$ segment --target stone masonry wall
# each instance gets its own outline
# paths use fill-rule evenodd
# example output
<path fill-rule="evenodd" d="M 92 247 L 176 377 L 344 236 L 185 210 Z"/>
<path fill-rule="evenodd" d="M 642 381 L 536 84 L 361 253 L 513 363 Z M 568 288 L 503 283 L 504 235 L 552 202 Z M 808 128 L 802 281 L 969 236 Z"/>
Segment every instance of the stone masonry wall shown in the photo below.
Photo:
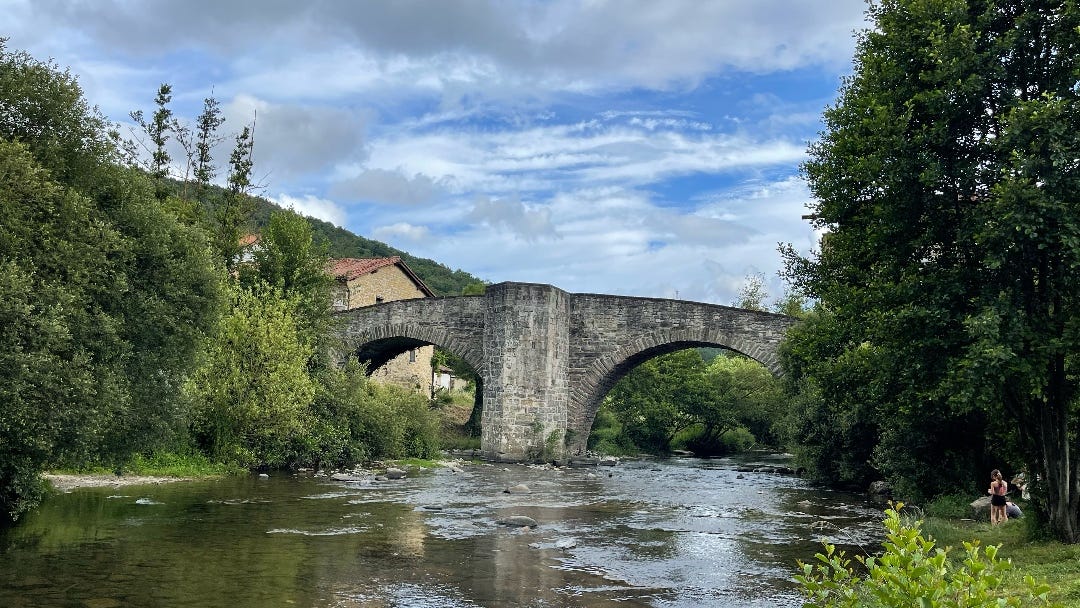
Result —
<path fill-rule="evenodd" d="M 442 346 L 469 361 L 484 381 L 481 450 L 487 459 L 509 461 L 561 459 L 583 452 L 597 408 L 611 386 L 636 365 L 653 356 L 696 346 L 721 346 L 754 358 L 775 373 L 780 373 L 778 347 L 786 331 L 796 320 L 786 316 L 694 302 L 589 294 L 570 294 L 548 285 L 504 283 L 488 287 L 484 296 L 450 297 L 392 302 L 345 312 L 344 342 L 353 352 L 367 344 L 387 344 L 388 355 L 396 337 Z"/>
<path fill-rule="evenodd" d="M 566 412 L 569 390 L 569 294 L 548 285 L 505 283 L 488 287 L 485 297 L 484 352 L 486 372 L 483 379 L 483 401 L 481 451 L 487 459 L 512 461 L 563 459 Z"/>

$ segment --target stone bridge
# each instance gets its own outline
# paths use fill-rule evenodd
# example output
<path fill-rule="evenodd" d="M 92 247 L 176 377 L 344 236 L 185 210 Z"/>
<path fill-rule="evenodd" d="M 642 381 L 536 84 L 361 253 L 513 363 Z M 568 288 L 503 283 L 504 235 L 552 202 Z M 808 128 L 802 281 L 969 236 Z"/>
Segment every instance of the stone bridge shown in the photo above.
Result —
<path fill-rule="evenodd" d="M 794 317 L 689 301 L 592 294 L 571 294 L 549 285 L 505 282 L 488 287 L 484 295 L 399 300 L 338 313 L 343 352 L 367 362 L 374 370 L 400 353 L 425 344 L 435 344 L 467 361 L 482 379 L 481 451 L 484 457 L 496 461 L 563 460 L 582 454 L 597 411 L 608 390 L 634 367 L 655 356 L 691 347 L 724 347 L 757 360 L 775 374 L 780 374 L 777 348 L 787 329 L 796 322 Z"/>

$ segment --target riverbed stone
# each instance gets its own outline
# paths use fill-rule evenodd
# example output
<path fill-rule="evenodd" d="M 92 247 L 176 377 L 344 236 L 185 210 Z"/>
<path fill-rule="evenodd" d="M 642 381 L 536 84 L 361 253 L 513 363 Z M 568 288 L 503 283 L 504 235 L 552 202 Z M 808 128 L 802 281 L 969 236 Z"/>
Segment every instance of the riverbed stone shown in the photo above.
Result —
<path fill-rule="evenodd" d="M 534 527 L 539 524 L 533 519 L 527 516 L 515 515 L 499 519 L 495 522 L 500 525 L 512 527 Z"/>
<path fill-rule="evenodd" d="M 867 491 L 868 495 L 873 501 L 884 504 L 890 500 L 892 495 L 892 486 L 885 481 L 876 481 L 871 483 Z"/>
<path fill-rule="evenodd" d="M 407 473 L 406 471 L 395 467 L 391 467 L 386 469 L 386 477 L 391 480 L 397 480 L 406 478 Z"/>
<path fill-rule="evenodd" d="M 517 484 L 506 489 L 503 493 L 516 494 L 527 494 L 531 492 L 530 488 L 526 484 L 522 483 L 523 484 Z"/>
<path fill-rule="evenodd" d="M 368 478 L 364 476 L 360 476 L 346 473 L 334 473 L 330 478 L 336 481 L 347 482 L 354 482 L 354 483 L 366 481 Z"/>

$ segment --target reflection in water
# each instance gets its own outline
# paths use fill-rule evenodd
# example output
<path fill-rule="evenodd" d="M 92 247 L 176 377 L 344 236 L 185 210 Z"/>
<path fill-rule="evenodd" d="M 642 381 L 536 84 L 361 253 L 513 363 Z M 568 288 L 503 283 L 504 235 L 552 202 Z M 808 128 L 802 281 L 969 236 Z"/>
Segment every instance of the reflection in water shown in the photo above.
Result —
<path fill-rule="evenodd" d="M 52 498 L 17 528 L 0 534 L 0 606 L 212 606 L 472 607 L 799 606 L 792 580 L 795 559 L 810 559 L 825 535 L 839 545 L 875 545 L 880 515 L 855 496 L 811 488 L 799 479 L 764 473 L 736 474 L 734 460 L 675 459 L 628 462 L 613 468 L 554 471 L 515 465 L 467 465 L 463 474 L 440 468 L 401 481 L 361 484 L 302 477 L 247 478 L 115 489 L 84 489 Z M 533 529 L 502 526 L 495 522 L 515 514 L 539 521 Z M 510 495 L 502 490 L 524 482 L 532 492 Z"/>

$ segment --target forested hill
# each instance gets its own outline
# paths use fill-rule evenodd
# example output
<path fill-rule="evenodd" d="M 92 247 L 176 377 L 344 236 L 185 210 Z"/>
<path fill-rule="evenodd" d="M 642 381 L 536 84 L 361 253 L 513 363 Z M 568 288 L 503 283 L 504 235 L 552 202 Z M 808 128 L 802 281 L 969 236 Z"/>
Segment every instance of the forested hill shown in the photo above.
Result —
<path fill-rule="evenodd" d="M 325 239 L 329 244 L 329 256 L 336 258 L 353 257 L 358 258 L 399 256 L 427 285 L 437 295 L 460 295 L 466 286 L 483 281 L 463 270 L 453 270 L 443 264 L 427 258 L 419 258 L 381 242 L 363 237 L 324 221 L 315 218 L 305 217 L 315 233 L 315 237 Z M 282 209 L 281 207 L 261 197 L 255 197 L 256 203 L 253 220 L 257 231 L 267 225 L 271 212 Z"/>

